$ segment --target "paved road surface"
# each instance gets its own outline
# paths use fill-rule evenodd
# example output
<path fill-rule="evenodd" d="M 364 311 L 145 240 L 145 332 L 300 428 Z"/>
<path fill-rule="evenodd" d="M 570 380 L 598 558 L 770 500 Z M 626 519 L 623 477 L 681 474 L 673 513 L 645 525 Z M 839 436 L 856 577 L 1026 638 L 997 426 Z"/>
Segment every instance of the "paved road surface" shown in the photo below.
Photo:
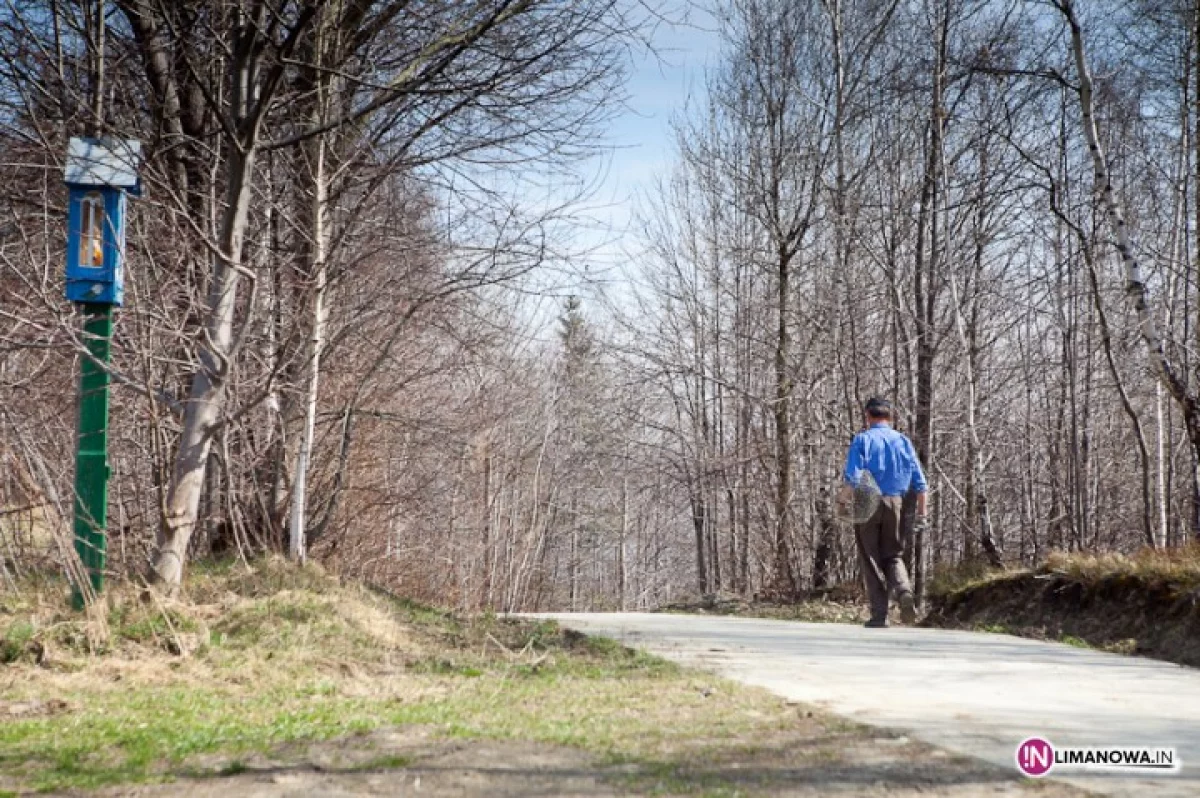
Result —
<path fill-rule="evenodd" d="M 1151 780 L 1122 775 L 1054 776 L 1097 793 L 1122 796 L 1200 796 L 1200 670 L 1139 658 L 1121 656 L 999 635 L 941 630 L 895 628 L 872 630 L 844 624 L 812 624 L 754 619 L 658 614 L 552 614 L 566 627 L 615 638 L 678 661 L 703 667 L 740 681 L 769 689 L 788 698 L 809 702 L 864 723 L 908 730 L 916 737 L 946 749 L 1012 768 L 1017 744 L 1030 735 L 1042 736 L 1057 746 L 1129 746 L 1174 747 L 1184 766 L 1179 774 Z"/>

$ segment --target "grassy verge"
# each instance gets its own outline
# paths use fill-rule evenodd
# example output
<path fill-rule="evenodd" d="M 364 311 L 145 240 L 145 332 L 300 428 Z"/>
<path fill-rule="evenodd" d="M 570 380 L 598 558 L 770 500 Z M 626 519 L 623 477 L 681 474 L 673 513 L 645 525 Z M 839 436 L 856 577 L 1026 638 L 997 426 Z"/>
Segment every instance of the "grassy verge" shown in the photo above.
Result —
<path fill-rule="evenodd" d="M 716 750 L 745 752 L 809 723 L 808 733 L 830 747 L 863 734 L 853 729 L 832 732 L 773 696 L 692 673 L 612 643 L 564 631 L 555 625 L 489 617 L 466 619 L 341 583 L 314 569 L 298 570 L 270 561 L 251 572 L 228 566 L 193 575 L 186 603 L 146 603 L 133 590 L 111 590 L 102 611 L 85 620 L 63 609 L 63 586 L 47 582 L 0 602 L 0 792 L 89 788 L 200 775 L 235 775 L 254 761 L 277 759 L 298 746 L 393 727 L 424 727 L 439 739 L 518 740 L 578 747 L 611 764 L 641 763 L 627 778 L 657 783 L 667 771 L 678 776 L 696 756 L 710 762 Z M 355 767 L 407 764 L 406 756 L 388 755 L 358 761 Z"/>
<path fill-rule="evenodd" d="M 974 570 L 944 574 L 931 582 L 930 611 L 924 623 L 931 626 L 1005 632 L 1121 653 L 1145 655 L 1200 667 L 1200 545 L 1168 551 L 1144 551 L 1131 556 L 1112 554 L 1098 555 L 1054 554 L 1037 570 L 993 572 Z"/>
<path fill-rule="evenodd" d="M 814 592 L 796 601 L 777 601 L 761 599 L 748 600 L 735 596 L 717 595 L 707 596 L 699 600 L 675 603 L 660 608 L 660 612 L 687 614 L 699 614 L 746 617 L 807 622 L 862 623 L 867 619 L 868 614 L 861 588 L 856 585 L 840 585 L 830 590 Z"/>

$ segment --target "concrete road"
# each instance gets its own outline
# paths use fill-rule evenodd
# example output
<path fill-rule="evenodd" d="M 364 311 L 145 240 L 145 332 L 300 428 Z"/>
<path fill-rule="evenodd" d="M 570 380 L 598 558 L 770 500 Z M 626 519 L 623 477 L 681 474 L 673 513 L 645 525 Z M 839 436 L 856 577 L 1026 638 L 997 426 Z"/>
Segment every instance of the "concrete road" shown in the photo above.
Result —
<path fill-rule="evenodd" d="M 865 629 L 858 626 L 702 616 L 580 613 L 548 615 L 570 629 L 611 637 L 688 665 L 698 666 L 868 724 L 903 729 L 928 743 L 1015 769 L 1015 748 L 1027 736 L 1041 736 L 1057 747 L 1173 746 L 1183 766 L 1179 774 L 1147 779 L 1137 775 L 1052 773 L 1054 778 L 1103 794 L 1123 796 L 1200 796 L 1200 671 L 1142 658 L 1127 657 L 1001 635 L 911 628 Z"/>

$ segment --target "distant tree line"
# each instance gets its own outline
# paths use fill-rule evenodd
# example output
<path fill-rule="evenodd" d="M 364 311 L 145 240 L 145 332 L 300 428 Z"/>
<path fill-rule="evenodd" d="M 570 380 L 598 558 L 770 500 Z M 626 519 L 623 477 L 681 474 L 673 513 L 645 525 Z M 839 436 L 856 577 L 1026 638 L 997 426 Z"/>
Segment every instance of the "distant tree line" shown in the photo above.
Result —
<path fill-rule="evenodd" d="M 114 364 L 110 569 L 175 590 L 193 558 L 280 552 L 310 558 L 405 594 L 472 609 L 639 608 L 715 591 L 789 598 L 857 576 L 851 535 L 834 519 L 830 500 L 846 445 L 869 395 L 890 396 L 930 475 L 932 525 L 906 552 L 919 588 L 939 569 L 970 563 L 1033 565 L 1051 551 L 1180 546 L 1200 534 L 1200 3 L 947 0 L 734 0 L 714 6 L 722 49 L 699 92 L 677 119 L 677 164 L 644 206 L 618 286 L 546 287 L 572 258 L 572 211 L 607 119 L 618 107 L 628 50 L 643 33 L 640 4 L 605 0 L 488 0 L 414 3 L 373 0 L 23 0 L 0 10 L 0 580 L 68 559 L 80 316 L 61 298 L 66 214 L 61 164 L 71 135 L 105 135 L 144 141 L 146 194 L 130 213 L 128 301 L 117 317 Z"/>
<path fill-rule="evenodd" d="M 696 590 L 792 594 L 853 576 L 855 551 L 832 517 L 829 495 L 866 398 L 886 394 L 901 407 L 901 427 L 913 438 L 932 485 L 930 531 L 910 538 L 906 557 L 920 592 L 933 571 L 966 563 L 1032 565 L 1052 550 L 1092 551 L 1178 546 L 1200 535 L 1196 345 L 1200 243 L 1200 5 L 1194 2 L 1038 3 L 967 0 L 736 0 L 718 7 L 724 50 L 700 98 L 678 124 L 679 161 L 647 216 L 642 308 L 629 319 L 630 356 L 676 413 L 670 430 L 695 534 Z"/>

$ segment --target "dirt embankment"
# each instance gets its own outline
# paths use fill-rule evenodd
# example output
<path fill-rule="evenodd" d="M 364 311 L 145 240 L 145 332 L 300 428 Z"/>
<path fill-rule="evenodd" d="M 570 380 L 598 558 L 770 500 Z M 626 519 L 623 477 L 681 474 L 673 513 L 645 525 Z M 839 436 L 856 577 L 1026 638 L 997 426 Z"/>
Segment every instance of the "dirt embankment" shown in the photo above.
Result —
<path fill-rule="evenodd" d="M 929 613 L 921 625 L 939 627 L 1001 632 L 1088 645 L 1116 652 L 1143 655 L 1200 668 L 1200 572 L 1178 567 L 1177 561 L 1167 568 L 1149 567 L 1145 558 L 1072 558 L 1060 557 L 1037 570 L 995 575 L 968 585 L 930 594 Z"/>

